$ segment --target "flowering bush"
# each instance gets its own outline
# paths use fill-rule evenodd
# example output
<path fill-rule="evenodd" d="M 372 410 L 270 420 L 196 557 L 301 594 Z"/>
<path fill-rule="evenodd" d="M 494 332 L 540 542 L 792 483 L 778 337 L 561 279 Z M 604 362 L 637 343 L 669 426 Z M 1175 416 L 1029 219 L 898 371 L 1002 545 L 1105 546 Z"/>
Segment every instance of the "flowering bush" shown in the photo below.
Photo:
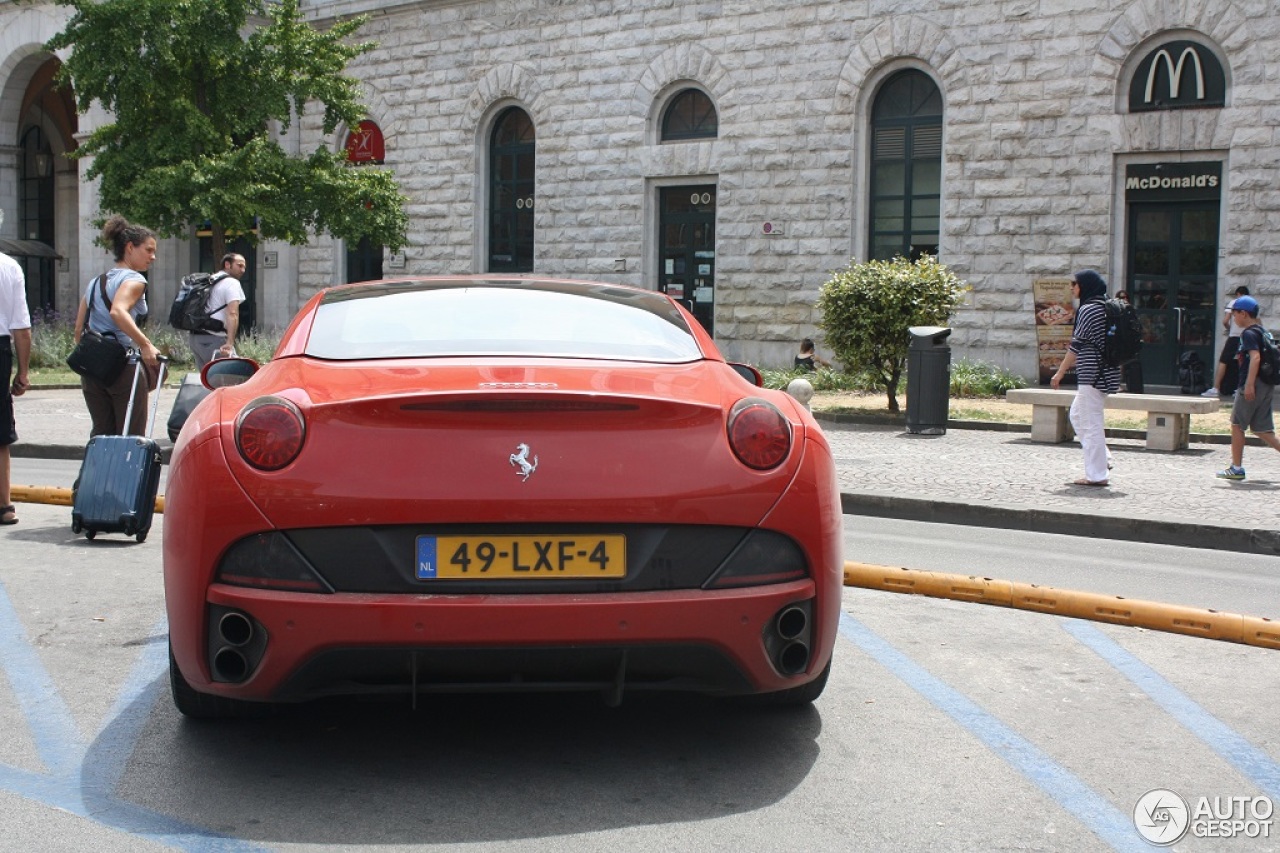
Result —
<path fill-rule="evenodd" d="M 32 312 L 32 342 L 31 365 L 33 369 L 66 369 L 66 358 L 74 347 L 74 314 L 68 315 L 46 309 Z M 149 338 L 161 353 L 170 359 L 170 370 L 179 367 L 194 367 L 194 358 L 188 344 L 188 333 L 174 329 L 166 324 L 160 325 L 146 323 L 143 328 Z M 280 339 L 280 331 L 255 329 L 237 336 L 236 353 L 263 363 L 270 360 Z"/>

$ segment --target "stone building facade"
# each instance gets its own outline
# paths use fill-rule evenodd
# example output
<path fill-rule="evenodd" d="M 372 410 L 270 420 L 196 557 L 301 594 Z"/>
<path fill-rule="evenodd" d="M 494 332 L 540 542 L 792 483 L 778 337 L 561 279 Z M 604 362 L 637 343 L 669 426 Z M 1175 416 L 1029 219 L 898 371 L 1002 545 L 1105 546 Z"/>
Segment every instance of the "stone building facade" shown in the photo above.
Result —
<path fill-rule="evenodd" d="M 386 145 L 382 168 L 393 169 L 409 201 L 410 242 L 401 254 L 376 258 L 384 277 L 494 270 L 503 215 L 525 224 L 531 272 L 664 288 L 698 308 L 727 356 L 768 365 L 787 364 L 797 339 L 818 333 L 815 300 L 830 270 L 875 253 L 887 168 L 876 147 L 892 84 L 908 72 L 936 90 L 938 138 L 936 192 L 915 197 L 918 223 L 932 218 L 937 254 L 973 288 L 949 340 L 956 355 L 992 361 L 1031 378 L 1038 367 L 1032 283 L 1090 266 L 1136 294 L 1152 335 L 1148 382 L 1170 381 L 1180 352 L 1195 347 L 1212 363 L 1224 293 L 1245 284 L 1268 314 L 1280 311 L 1280 9 L 1270 0 L 804 0 L 779 4 L 668 0 L 303 0 L 317 25 L 358 12 L 371 15 L 360 35 L 379 45 L 348 67 L 366 85 L 366 106 Z M 40 45 L 59 28 L 59 8 L 0 2 L 0 207 L 13 207 Z M 303 247 L 263 244 L 254 257 L 258 322 L 279 326 L 315 289 L 352 278 L 353 250 L 323 236 Z M 59 300 L 70 297 L 91 271 L 93 188 L 75 181 L 77 165 L 55 153 Z M 526 120 L 533 165 L 514 213 L 494 187 L 503 158 L 497 136 L 514 107 Z M 714 133 L 668 136 L 669 111 L 691 89 L 714 108 Z M 318 115 L 307 114 L 289 139 L 301 151 L 345 145 L 348 131 L 322 139 Z M 194 241 L 161 247 L 172 268 L 157 269 L 157 297 L 197 255 Z M 666 249 L 683 226 L 703 234 L 703 246 L 678 265 Z M 0 236 L 16 236 L 7 217 Z"/>

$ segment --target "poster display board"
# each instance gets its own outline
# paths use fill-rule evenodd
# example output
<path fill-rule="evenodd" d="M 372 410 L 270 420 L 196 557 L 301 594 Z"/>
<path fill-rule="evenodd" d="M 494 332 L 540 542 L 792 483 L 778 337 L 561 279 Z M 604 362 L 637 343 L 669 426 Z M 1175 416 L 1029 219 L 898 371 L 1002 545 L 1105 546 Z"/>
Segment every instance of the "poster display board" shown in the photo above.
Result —
<path fill-rule="evenodd" d="M 1033 294 L 1038 353 L 1038 372 L 1040 384 L 1047 385 L 1066 355 L 1071 337 L 1075 314 L 1072 292 L 1072 279 L 1068 277 L 1037 279 L 1033 281 Z M 1064 377 L 1064 382 L 1075 382 L 1073 370 Z"/>

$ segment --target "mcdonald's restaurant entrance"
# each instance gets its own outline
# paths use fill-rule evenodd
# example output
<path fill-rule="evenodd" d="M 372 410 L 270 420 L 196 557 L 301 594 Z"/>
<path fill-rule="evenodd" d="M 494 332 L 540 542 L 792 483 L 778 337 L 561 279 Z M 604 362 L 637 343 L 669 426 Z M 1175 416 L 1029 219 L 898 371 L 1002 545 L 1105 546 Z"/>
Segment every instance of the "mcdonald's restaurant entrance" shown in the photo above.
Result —
<path fill-rule="evenodd" d="M 1144 326 L 1143 371 L 1147 384 L 1177 385 L 1179 363 L 1186 353 L 1195 352 L 1211 371 L 1215 358 L 1215 333 L 1221 321 L 1217 307 L 1219 235 L 1222 163 L 1216 162 L 1137 164 L 1127 166 L 1125 189 L 1127 231 L 1125 286 Z"/>

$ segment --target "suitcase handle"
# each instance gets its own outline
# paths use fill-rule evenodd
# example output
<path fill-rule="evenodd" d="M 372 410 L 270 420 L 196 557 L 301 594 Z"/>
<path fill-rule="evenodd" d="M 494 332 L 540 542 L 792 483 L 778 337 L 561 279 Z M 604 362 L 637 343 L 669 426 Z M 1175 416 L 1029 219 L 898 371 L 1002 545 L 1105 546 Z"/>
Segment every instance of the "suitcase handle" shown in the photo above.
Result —
<path fill-rule="evenodd" d="M 136 350 L 130 352 L 129 358 L 136 364 L 135 371 L 122 429 L 122 435 L 127 435 L 134 405 L 137 390 L 141 377 L 144 364 Z M 167 365 L 169 358 L 165 356 L 158 356 L 159 372 L 156 391 L 149 416 L 144 437 L 150 438 L 153 432 L 159 402 L 160 392 L 163 386 Z"/>

